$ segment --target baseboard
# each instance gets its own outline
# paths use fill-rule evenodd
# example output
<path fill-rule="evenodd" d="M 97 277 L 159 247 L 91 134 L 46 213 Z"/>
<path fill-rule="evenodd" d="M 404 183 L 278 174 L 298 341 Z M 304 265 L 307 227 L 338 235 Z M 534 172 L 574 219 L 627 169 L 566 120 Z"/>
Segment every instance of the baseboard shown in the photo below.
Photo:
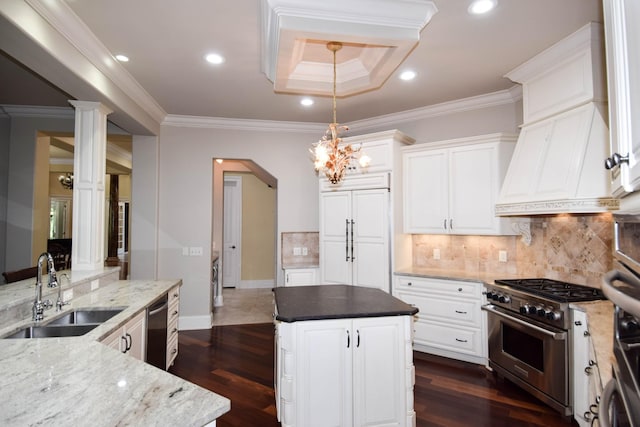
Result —
<path fill-rule="evenodd" d="M 178 320 L 178 330 L 192 330 L 211 329 L 213 322 L 211 313 L 210 315 L 193 316 L 180 316 Z"/>
<path fill-rule="evenodd" d="M 267 288 L 271 288 L 275 287 L 275 281 L 267 279 L 268 280 L 242 280 L 237 288 L 242 289 L 252 289 Z"/>

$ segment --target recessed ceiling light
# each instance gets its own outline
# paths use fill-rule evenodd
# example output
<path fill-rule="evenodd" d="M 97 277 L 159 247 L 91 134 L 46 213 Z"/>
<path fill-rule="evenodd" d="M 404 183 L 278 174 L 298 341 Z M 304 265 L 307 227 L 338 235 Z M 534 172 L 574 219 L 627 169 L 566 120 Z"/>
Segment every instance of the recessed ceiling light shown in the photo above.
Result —
<path fill-rule="evenodd" d="M 411 70 L 407 70 L 403 72 L 402 72 L 399 77 L 402 80 L 408 81 L 413 80 L 416 76 L 416 72 Z"/>
<path fill-rule="evenodd" d="M 128 62 L 129 60 L 129 58 L 127 56 L 120 54 L 116 55 L 115 54 L 115 58 L 119 61 L 122 62 Z"/>
<path fill-rule="evenodd" d="M 214 53 L 210 53 L 205 56 L 206 61 L 207 61 L 212 64 L 221 64 L 226 60 L 221 55 Z"/>
<path fill-rule="evenodd" d="M 497 0 L 474 0 L 470 5 L 468 9 L 469 13 L 474 14 L 482 14 L 486 13 L 495 8 L 497 4 Z"/>
<path fill-rule="evenodd" d="M 300 100 L 300 104 L 306 107 L 310 106 L 314 104 L 314 100 L 310 98 L 303 98 Z"/>

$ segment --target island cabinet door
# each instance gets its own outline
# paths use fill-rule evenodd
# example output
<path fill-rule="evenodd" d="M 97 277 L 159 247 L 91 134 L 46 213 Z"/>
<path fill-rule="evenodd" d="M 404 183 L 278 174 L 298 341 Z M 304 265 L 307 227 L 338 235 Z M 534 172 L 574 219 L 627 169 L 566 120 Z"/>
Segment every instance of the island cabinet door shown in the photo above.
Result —
<path fill-rule="evenodd" d="M 406 399 L 413 396 L 413 381 L 407 381 L 413 375 L 413 364 L 406 364 L 406 351 L 411 352 L 411 340 L 406 332 L 410 329 L 405 327 L 409 316 L 392 317 L 355 319 L 352 326 L 355 336 L 355 342 L 353 348 L 353 368 L 354 426 L 398 426 L 413 425 L 405 420 L 411 420 L 413 411 L 407 408 Z"/>
<path fill-rule="evenodd" d="M 337 320 L 321 320 L 296 323 L 297 331 L 296 349 L 297 347 L 296 368 L 298 381 L 296 381 L 296 426 L 305 427 L 352 426 L 352 348 L 354 341 L 351 330 L 351 320 Z"/>

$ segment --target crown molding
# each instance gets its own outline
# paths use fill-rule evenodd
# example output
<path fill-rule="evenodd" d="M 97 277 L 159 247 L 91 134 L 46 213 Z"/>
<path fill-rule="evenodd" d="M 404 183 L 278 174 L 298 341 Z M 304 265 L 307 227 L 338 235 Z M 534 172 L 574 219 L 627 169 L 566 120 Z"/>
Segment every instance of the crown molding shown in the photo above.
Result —
<path fill-rule="evenodd" d="M 515 85 L 512 88 L 487 94 L 446 102 L 404 111 L 351 122 L 350 121 L 348 126 L 362 130 L 385 127 L 395 127 L 400 123 L 416 121 L 451 114 L 503 105 L 513 103 L 522 98 L 522 90 L 520 85 Z"/>
<path fill-rule="evenodd" d="M 207 128 L 231 130 L 289 132 L 316 133 L 316 134 L 324 132 L 327 126 L 326 124 L 302 122 L 273 121 L 267 120 L 225 118 L 217 117 L 189 116 L 181 115 L 168 115 L 162 123 L 163 126 L 189 127 L 198 128 Z"/>
<path fill-rule="evenodd" d="M 0 111 L 4 112 L 9 118 L 38 118 L 61 119 L 75 119 L 75 110 L 70 107 L 58 107 L 38 106 L 16 105 L 0 105 Z"/>

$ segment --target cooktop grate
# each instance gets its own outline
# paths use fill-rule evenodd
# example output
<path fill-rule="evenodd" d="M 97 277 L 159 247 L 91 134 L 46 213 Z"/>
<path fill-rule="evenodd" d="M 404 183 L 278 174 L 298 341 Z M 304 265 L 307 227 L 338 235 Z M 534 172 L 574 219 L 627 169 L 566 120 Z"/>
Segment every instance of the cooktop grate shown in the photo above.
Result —
<path fill-rule="evenodd" d="M 602 300 L 606 298 L 600 289 L 544 278 L 530 278 L 528 279 L 513 279 L 495 280 L 495 284 L 505 285 L 533 295 L 544 297 L 557 302 L 578 302 Z"/>

